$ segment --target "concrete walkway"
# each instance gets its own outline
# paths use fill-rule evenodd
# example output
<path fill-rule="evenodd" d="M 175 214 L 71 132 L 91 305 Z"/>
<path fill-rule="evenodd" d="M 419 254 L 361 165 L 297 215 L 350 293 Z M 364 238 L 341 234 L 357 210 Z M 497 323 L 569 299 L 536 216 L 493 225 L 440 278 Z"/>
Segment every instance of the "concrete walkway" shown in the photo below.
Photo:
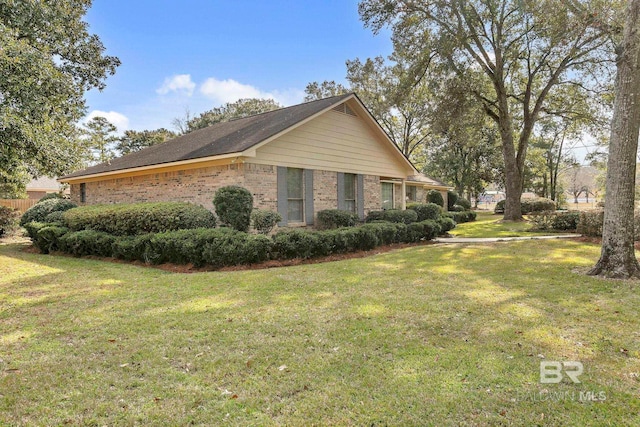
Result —
<path fill-rule="evenodd" d="M 545 240 L 552 239 L 575 238 L 582 236 L 579 234 L 559 234 L 557 235 L 539 235 L 519 237 L 506 237 L 484 238 L 475 238 L 453 237 L 444 237 L 436 238 L 434 241 L 438 243 L 481 243 L 500 242 L 524 240 Z"/>

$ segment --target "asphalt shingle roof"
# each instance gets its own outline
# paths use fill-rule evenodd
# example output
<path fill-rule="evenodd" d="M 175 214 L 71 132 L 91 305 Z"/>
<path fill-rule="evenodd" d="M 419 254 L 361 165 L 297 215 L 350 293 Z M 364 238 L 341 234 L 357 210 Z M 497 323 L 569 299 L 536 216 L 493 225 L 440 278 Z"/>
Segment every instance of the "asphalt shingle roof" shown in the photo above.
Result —
<path fill-rule="evenodd" d="M 217 124 L 203 129 L 198 130 L 157 145 L 149 147 L 137 152 L 113 159 L 109 162 L 96 165 L 73 173 L 61 178 L 71 178 L 129 169 L 139 167 L 163 164 L 240 152 L 244 151 L 281 132 L 301 121 L 319 112 L 352 96 L 352 94 L 346 94 L 309 102 L 231 121 Z"/>

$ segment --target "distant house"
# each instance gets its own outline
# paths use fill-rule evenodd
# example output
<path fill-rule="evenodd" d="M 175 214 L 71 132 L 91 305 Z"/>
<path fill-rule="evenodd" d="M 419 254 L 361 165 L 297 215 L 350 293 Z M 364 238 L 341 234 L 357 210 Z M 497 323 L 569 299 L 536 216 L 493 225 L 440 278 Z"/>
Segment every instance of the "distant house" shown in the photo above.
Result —
<path fill-rule="evenodd" d="M 26 186 L 26 190 L 28 199 L 35 200 L 39 200 L 47 194 L 52 193 L 57 193 L 61 191 L 61 185 L 55 178 L 41 177 L 36 179 L 32 179 Z"/>
<path fill-rule="evenodd" d="M 217 189 L 229 185 L 238 185 L 246 188 L 254 195 L 254 207 L 277 211 L 283 216 L 285 225 L 312 225 L 318 211 L 326 209 L 344 209 L 356 213 L 362 218 L 371 210 L 405 208 L 407 200 L 424 202 L 427 189 L 437 189 L 446 197 L 447 186 L 420 174 L 389 138 L 355 94 L 345 94 L 214 125 L 179 137 L 166 142 L 63 177 L 59 181 L 71 184 L 71 200 L 81 204 L 157 201 L 186 201 L 198 204 L 213 210 L 212 200 Z"/>

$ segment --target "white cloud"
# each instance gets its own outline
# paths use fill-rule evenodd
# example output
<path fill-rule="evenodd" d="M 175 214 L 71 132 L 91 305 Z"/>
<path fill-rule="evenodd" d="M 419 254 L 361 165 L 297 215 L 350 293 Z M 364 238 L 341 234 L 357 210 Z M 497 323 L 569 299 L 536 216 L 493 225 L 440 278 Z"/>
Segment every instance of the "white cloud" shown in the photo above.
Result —
<path fill-rule="evenodd" d="M 183 93 L 189 96 L 192 95 L 196 85 L 191 79 L 190 74 L 179 74 L 165 79 L 161 87 L 156 90 L 157 93 L 161 95 L 165 95 L 171 92 Z"/>
<path fill-rule="evenodd" d="M 113 111 L 108 112 L 97 110 L 93 110 L 86 117 L 84 121 L 88 121 L 95 117 L 103 117 L 107 119 L 111 123 L 117 127 L 119 132 L 123 132 L 129 128 L 129 119 L 124 115 L 120 113 Z"/>
<path fill-rule="evenodd" d="M 274 95 L 260 90 L 253 86 L 240 83 L 232 79 L 220 80 L 212 77 L 207 79 L 200 87 L 200 92 L 207 97 L 221 104 L 229 102 L 233 102 L 243 98 L 260 98 L 275 99 Z"/>

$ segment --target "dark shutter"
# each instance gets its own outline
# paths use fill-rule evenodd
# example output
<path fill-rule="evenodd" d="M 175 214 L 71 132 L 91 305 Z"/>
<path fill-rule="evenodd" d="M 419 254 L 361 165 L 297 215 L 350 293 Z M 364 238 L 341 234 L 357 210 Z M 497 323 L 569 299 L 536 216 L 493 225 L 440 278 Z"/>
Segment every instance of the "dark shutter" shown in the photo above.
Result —
<path fill-rule="evenodd" d="M 345 205 L 344 200 L 345 202 L 344 183 L 344 173 L 338 172 L 337 175 L 337 209 L 341 210 L 345 210 Z"/>
<path fill-rule="evenodd" d="M 307 225 L 313 225 L 314 221 L 314 197 L 313 174 L 314 171 L 309 169 L 304 169 L 304 181 L 305 209 L 305 219 Z"/>
<path fill-rule="evenodd" d="M 362 174 L 358 174 L 357 177 L 356 191 L 357 203 L 357 212 L 360 219 L 364 221 L 364 178 Z"/>
<path fill-rule="evenodd" d="M 277 209 L 278 213 L 282 216 L 282 221 L 277 225 L 282 226 L 286 226 L 288 222 L 288 200 L 287 177 L 287 168 L 278 166 L 277 169 Z"/>

